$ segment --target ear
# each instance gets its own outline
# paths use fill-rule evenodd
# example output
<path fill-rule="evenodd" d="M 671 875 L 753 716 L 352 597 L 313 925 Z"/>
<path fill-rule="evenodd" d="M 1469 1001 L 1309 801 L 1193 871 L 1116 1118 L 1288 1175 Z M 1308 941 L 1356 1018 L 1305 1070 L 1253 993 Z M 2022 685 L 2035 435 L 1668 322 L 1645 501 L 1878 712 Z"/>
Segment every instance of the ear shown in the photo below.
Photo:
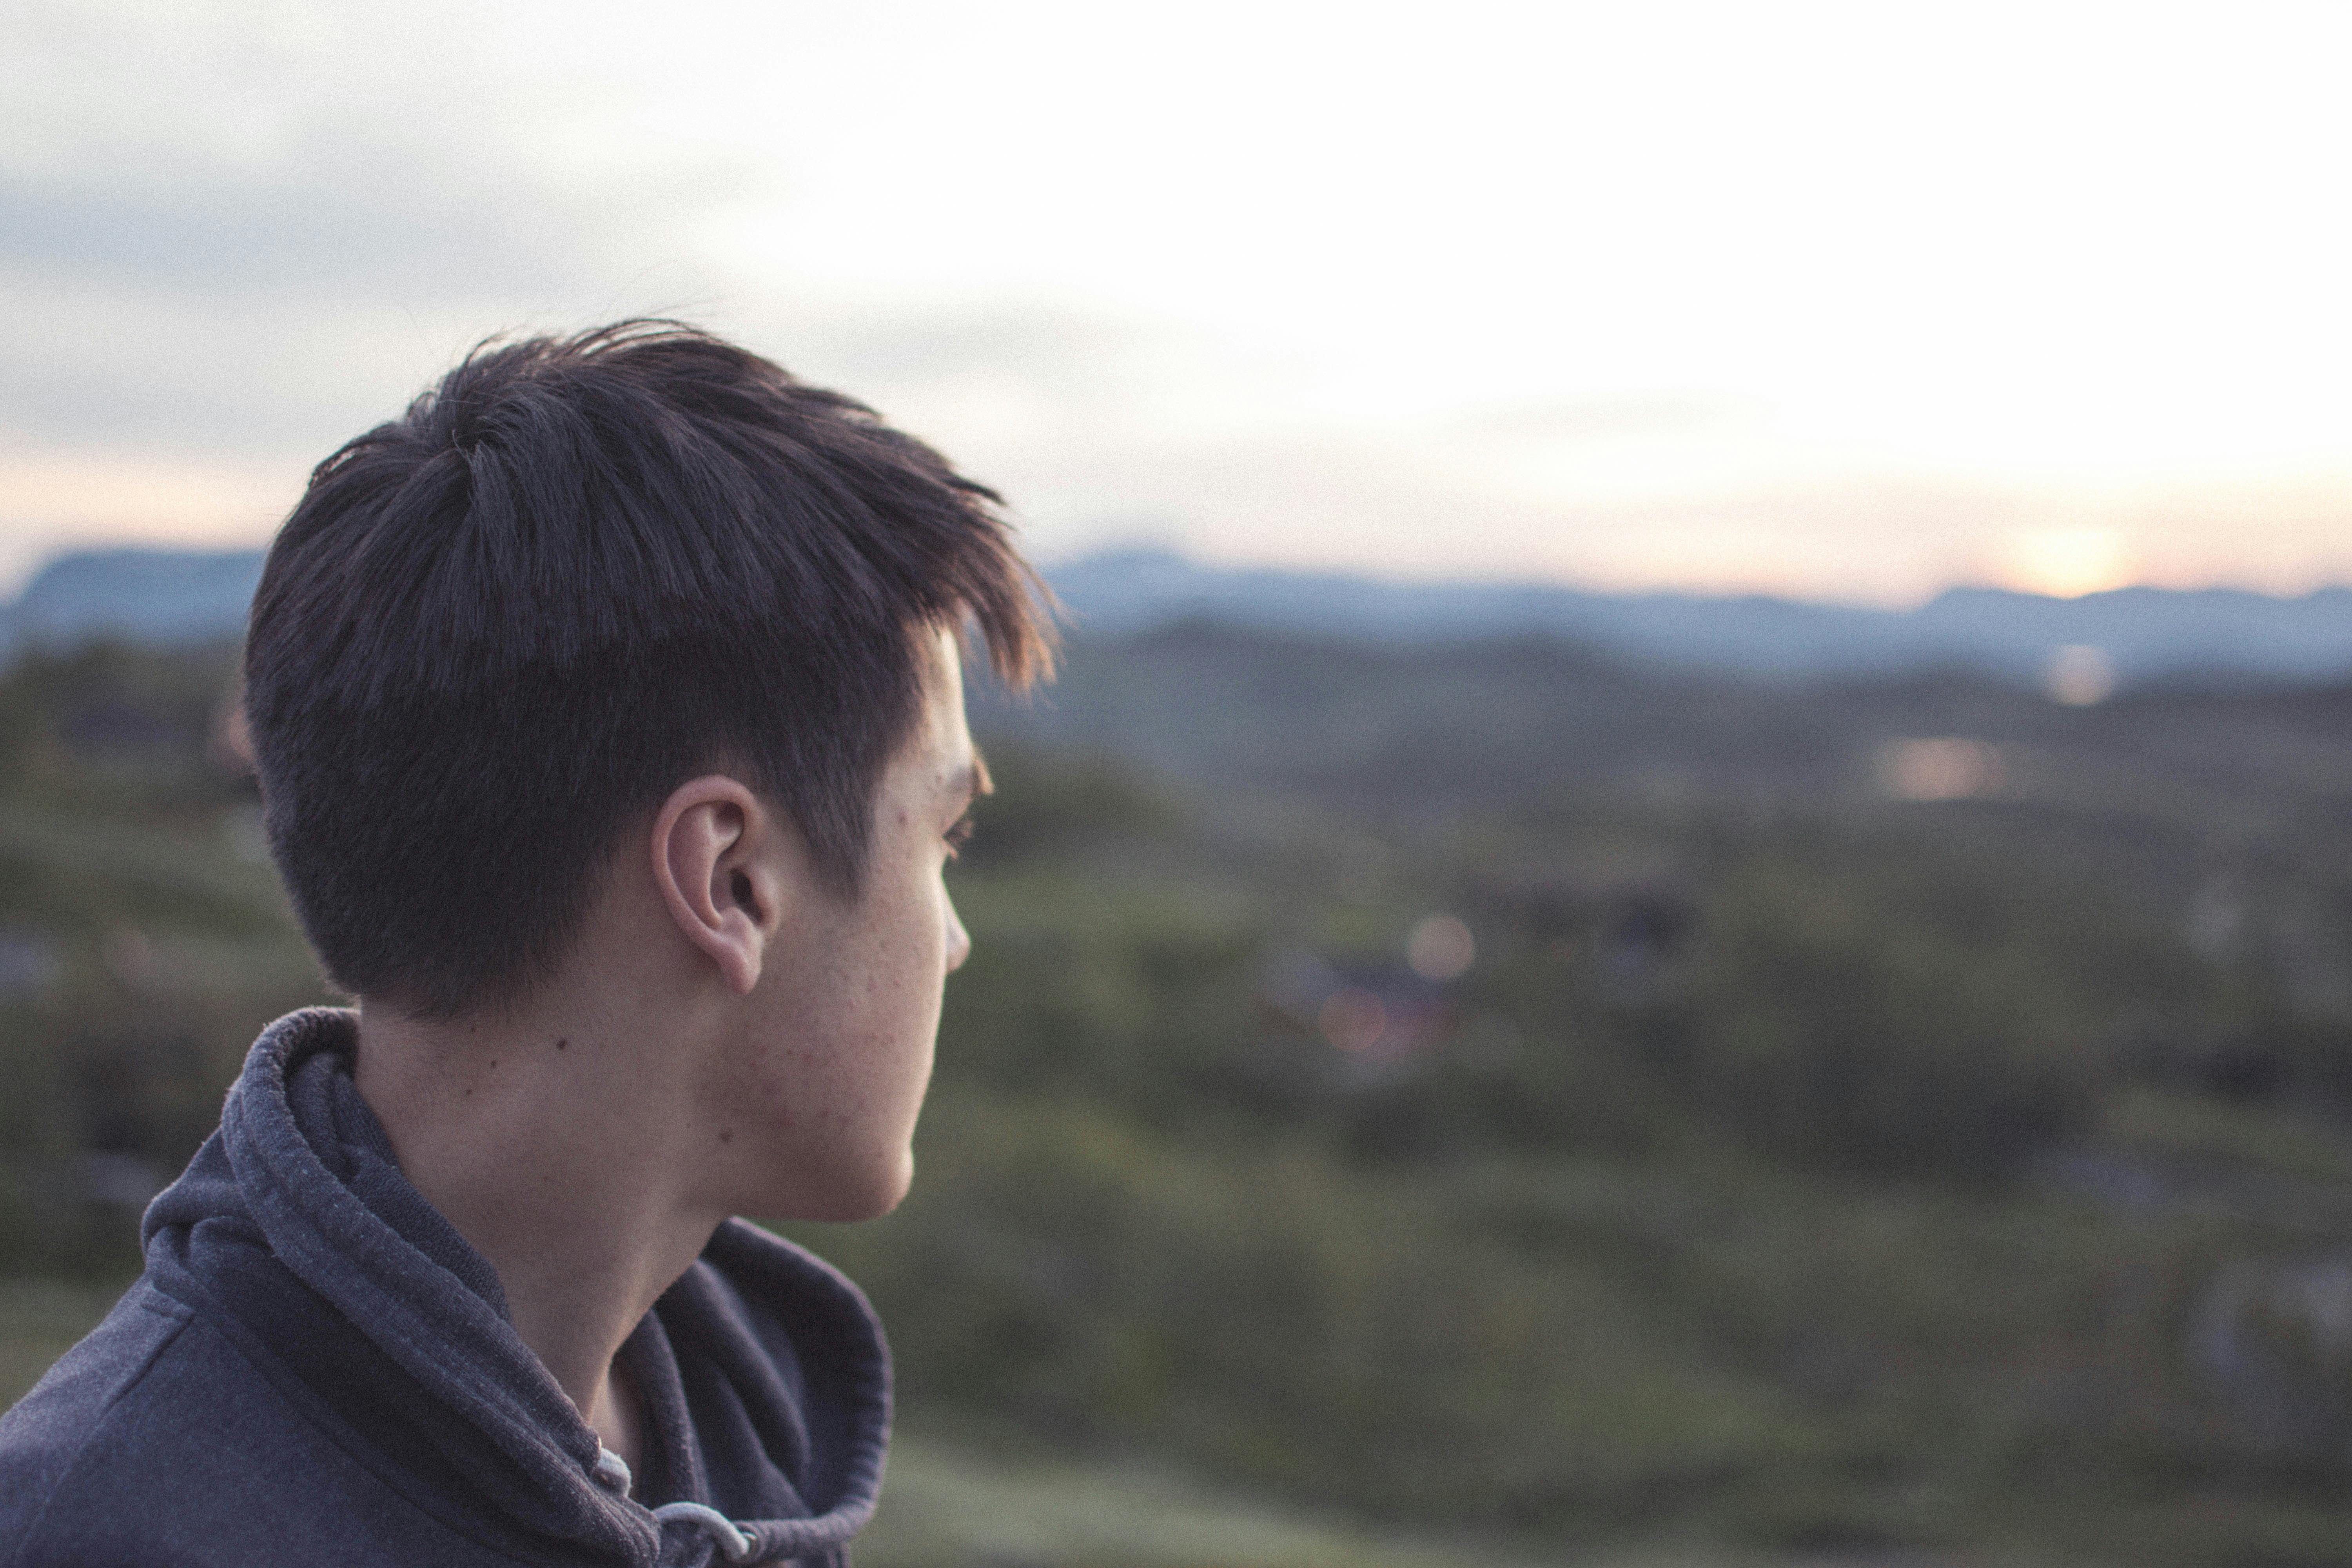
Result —
<path fill-rule="evenodd" d="M 782 889 L 775 862 L 780 845 L 778 820 L 743 784 L 724 775 L 709 775 L 682 784 L 665 802 L 654 819 L 650 843 L 653 875 L 672 919 L 685 937 L 712 961 L 731 991 L 748 995 L 760 979 L 766 947 L 781 925 Z"/>

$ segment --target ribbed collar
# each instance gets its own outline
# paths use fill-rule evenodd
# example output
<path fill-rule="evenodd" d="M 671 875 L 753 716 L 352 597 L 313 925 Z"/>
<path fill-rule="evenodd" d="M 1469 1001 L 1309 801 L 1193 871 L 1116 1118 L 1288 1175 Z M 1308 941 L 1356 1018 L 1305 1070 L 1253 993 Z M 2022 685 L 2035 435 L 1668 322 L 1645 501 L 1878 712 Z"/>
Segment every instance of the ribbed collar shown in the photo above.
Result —
<path fill-rule="evenodd" d="M 142 1228 L 154 1282 L 230 1321 L 230 1331 L 316 1415 L 345 1424 L 372 1447 L 381 1474 L 445 1523 L 502 1552 L 665 1567 L 709 1562 L 714 1538 L 690 1523 L 661 1521 L 596 1479 L 600 1440 L 511 1325 L 495 1271 L 401 1175 L 390 1142 L 351 1077 L 357 1015 L 321 1007 L 282 1017 L 257 1039 L 225 1106 L 221 1131 L 149 1211 Z M 648 1404 L 648 1438 L 658 1455 L 646 1479 L 672 1495 L 645 1500 L 717 1506 L 755 1543 L 757 1562 L 828 1553 L 864 1527 L 878 1493 L 889 1426 L 890 1369 L 878 1322 L 862 1295 L 827 1264 L 756 1226 L 730 1220 L 624 1347 Z"/>

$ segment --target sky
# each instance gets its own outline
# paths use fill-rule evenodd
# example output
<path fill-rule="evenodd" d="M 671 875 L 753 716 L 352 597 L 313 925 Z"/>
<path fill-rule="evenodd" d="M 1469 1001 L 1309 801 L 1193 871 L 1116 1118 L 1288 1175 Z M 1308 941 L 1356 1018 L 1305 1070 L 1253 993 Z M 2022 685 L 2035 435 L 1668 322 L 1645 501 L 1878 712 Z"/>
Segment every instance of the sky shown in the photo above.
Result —
<path fill-rule="evenodd" d="M 865 400 L 1005 493 L 1038 559 L 1150 544 L 1219 562 L 1906 604 L 1964 582 L 2073 595 L 2134 582 L 2296 592 L 2352 579 L 2351 95 L 2339 90 L 2352 15 L 2338 5 L 1529 5 L 924 3 L 201 4 L 14 0 L 0 28 L 0 592 L 59 548 L 104 542 L 260 543 L 297 497 L 310 464 L 387 416 L 479 339 L 658 312 L 701 322 Z"/>

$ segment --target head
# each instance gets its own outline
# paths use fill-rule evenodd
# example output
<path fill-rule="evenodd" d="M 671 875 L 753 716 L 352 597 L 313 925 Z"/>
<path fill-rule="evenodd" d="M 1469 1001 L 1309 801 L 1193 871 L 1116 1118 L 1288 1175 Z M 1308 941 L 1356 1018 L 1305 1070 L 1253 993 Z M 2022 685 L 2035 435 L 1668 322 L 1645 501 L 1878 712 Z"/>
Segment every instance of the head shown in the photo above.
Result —
<path fill-rule="evenodd" d="M 836 918 L 824 936 L 847 942 L 904 866 L 885 863 L 920 774 L 974 770 L 961 716 L 955 648 L 968 634 L 1013 687 L 1048 668 L 1052 638 L 1042 588 L 1014 552 L 993 495 L 849 398 L 801 383 L 764 359 L 675 322 L 628 322 L 580 335 L 484 347 L 394 421 L 358 437 L 323 463 L 273 545 L 255 602 L 246 653 L 246 697 L 273 850 L 302 923 L 331 977 L 369 1007 L 446 1021 L 520 1005 L 562 969 L 615 865 L 677 858 L 659 837 L 698 823 L 767 858 L 712 861 L 730 906 L 772 873 L 800 879 Z M 945 961 L 961 939 L 940 895 Z M 772 896 L 758 918 L 784 919 Z"/>

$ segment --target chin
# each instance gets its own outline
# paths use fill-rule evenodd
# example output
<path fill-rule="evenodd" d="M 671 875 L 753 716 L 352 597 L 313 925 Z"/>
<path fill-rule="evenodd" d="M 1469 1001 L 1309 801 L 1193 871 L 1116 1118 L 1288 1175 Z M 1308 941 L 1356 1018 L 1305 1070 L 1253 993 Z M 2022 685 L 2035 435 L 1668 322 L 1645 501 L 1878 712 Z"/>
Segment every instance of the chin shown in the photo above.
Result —
<path fill-rule="evenodd" d="M 852 1173 L 828 1173 L 830 1179 L 821 1184 L 797 1183 L 790 1202 L 771 1210 L 790 1218 L 829 1223 L 852 1223 L 881 1217 L 895 1210 L 909 1191 L 913 1171 L 912 1153 L 902 1152 L 898 1159 L 879 1161 L 866 1170 Z"/>

